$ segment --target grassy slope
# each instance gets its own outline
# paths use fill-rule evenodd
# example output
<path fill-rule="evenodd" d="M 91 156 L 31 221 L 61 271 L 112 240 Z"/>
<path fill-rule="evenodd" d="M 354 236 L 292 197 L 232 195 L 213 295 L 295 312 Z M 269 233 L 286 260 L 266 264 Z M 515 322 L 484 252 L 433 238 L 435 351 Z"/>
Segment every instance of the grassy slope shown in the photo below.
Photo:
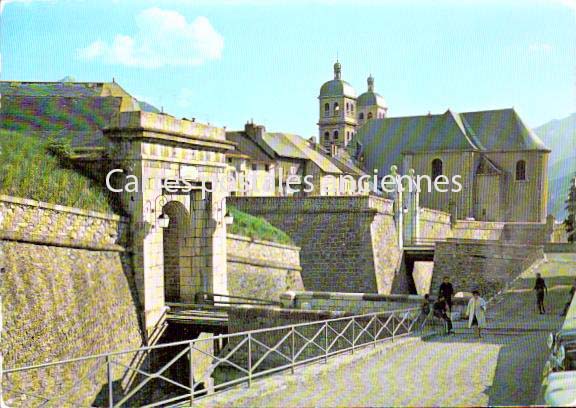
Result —
<path fill-rule="evenodd" d="M 74 170 L 63 168 L 57 158 L 47 152 L 48 142 L 40 138 L 3 130 L 0 130 L 0 194 L 10 195 L 89 210 L 109 213 L 113 212 L 109 204 L 104 191 L 98 184 Z"/>
<path fill-rule="evenodd" d="M 239 210 L 229 205 L 229 210 L 234 219 L 233 224 L 228 227 L 228 232 L 239 235 L 247 236 L 254 239 L 262 240 L 266 240 L 282 244 L 293 245 L 293 242 L 287 234 L 272 225 L 264 219 L 250 215 Z"/>

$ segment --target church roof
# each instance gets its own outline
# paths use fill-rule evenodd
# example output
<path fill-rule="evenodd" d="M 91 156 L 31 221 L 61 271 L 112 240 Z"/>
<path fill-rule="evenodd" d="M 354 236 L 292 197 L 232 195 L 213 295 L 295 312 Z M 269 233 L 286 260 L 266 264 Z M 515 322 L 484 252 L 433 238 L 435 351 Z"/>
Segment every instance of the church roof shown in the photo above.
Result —
<path fill-rule="evenodd" d="M 350 143 L 351 153 L 357 156 L 363 155 L 365 168 L 388 171 L 393 164 L 400 166 L 403 153 L 413 153 L 439 151 L 474 151 L 547 150 L 544 144 L 531 130 L 527 128 L 513 109 L 460 113 L 456 113 L 449 110 L 442 114 L 376 119 L 369 121 L 359 129 L 355 138 L 356 143 Z"/>
<path fill-rule="evenodd" d="M 376 105 L 382 107 L 387 107 L 386 103 L 383 97 L 379 93 L 368 91 L 363 93 L 358 97 L 357 102 L 357 106 L 360 107 L 374 106 Z"/>
<path fill-rule="evenodd" d="M 356 98 L 356 93 L 353 87 L 347 82 L 343 80 L 339 79 L 334 79 L 324 83 L 321 87 L 320 92 L 319 98 L 330 97 L 347 96 L 352 98 Z"/>

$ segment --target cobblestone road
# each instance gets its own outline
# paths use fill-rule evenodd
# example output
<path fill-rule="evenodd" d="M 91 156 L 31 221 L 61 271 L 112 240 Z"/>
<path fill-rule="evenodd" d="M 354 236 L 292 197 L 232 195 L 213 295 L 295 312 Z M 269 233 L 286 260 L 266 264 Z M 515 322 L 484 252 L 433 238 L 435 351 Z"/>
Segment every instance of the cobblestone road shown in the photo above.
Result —
<path fill-rule="evenodd" d="M 490 330 L 482 339 L 478 339 L 460 324 L 456 335 L 435 337 L 427 340 L 415 340 L 378 354 L 368 355 L 337 366 L 307 367 L 298 370 L 294 376 L 287 375 L 263 380 L 250 389 L 234 390 L 203 401 L 202 406 L 264 406 L 268 407 L 339 406 L 454 406 L 523 405 L 534 404 L 539 390 L 542 370 L 547 354 L 545 343 L 548 332 L 556 329 L 561 325 L 560 311 L 567 298 L 568 285 L 576 274 L 576 254 L 553 254 L 536 270 L 542 273 L 549 287 L 548 305 L 549 314 L 537 315 L 535 309 L 535 296 L 532 290 L 535 270 L 525 274 L 513 284 L 509 290 L 490 303 L 488 317 Z"/>

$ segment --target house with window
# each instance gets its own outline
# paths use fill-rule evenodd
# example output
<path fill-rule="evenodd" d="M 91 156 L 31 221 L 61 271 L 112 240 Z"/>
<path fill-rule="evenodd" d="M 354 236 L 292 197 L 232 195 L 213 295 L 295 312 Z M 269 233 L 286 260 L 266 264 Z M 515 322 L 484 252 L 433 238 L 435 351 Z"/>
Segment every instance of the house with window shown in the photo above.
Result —
<path fill-rule="evenodd" d="M 226 139 L 236 144 L 236 151 L 227 154 L 228 166 L 236 181 L 236 191 L 231 191 L 232 195 L 262 196 L 279 195 L 349 195 L 358 193 L 356 182 L 360 176 L 364 175 L 361 169 L 353 164 L 340 159 L 312 140 L 308 140 L 294 134 L 278 132 L 267 132 L 264 126 L 247 122 L 243 131 L 226 131 Z M 246 180 L 250 180 L 250 187 L 240 188 Z"/>
<path fill-rule="evenodd" d="M 451 182 L 446 186 L 450 191 L 438 191 L 434 188 L 428 189 L 426 182 L 421 185 L 420 206 L 446 211 L 456 215 L 458 219 L 474 219 L 480 221 L 519 222 L 545 222 L 547 201 L 547 162 L 550 151 L 532 130 L 526 127 L 514 108 L 496 110 L 460 113 L 449 110 L 444 113 L 402 117 L 388 117 L 370 120 L 358 129 L 355 139 L 348 147 L 348 151 L 368 174 L 376 168 L 381 175 L 390 173 L 391 166 L 396 165 L 402 175 L 414 168 L 416 175 L 428 175 L 432 181 L 440 177 Z M 462 188 L 452 185 L 453 176 L 459 176 L 458 180 Z"/>

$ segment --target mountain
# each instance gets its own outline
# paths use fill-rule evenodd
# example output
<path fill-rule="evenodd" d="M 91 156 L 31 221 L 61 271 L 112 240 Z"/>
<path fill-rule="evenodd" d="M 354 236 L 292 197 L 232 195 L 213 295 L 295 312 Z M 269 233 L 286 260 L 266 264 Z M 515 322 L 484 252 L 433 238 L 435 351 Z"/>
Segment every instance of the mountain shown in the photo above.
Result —
<path fill-rule="evenodd" d="M 549 184 L 548 213 L 554 215 L 559 220 L 563 220 L 566 216 L 566 212 L 564 208 L 564 201 L 568 193 L 570 181 L 576 174 L 576 112 L 567 117 L 562 119 L 553 120 L 533 129 L 536 134 L 540 137 L 547 147 L 553 150 L 549 157 L 548 174 Z"/>

